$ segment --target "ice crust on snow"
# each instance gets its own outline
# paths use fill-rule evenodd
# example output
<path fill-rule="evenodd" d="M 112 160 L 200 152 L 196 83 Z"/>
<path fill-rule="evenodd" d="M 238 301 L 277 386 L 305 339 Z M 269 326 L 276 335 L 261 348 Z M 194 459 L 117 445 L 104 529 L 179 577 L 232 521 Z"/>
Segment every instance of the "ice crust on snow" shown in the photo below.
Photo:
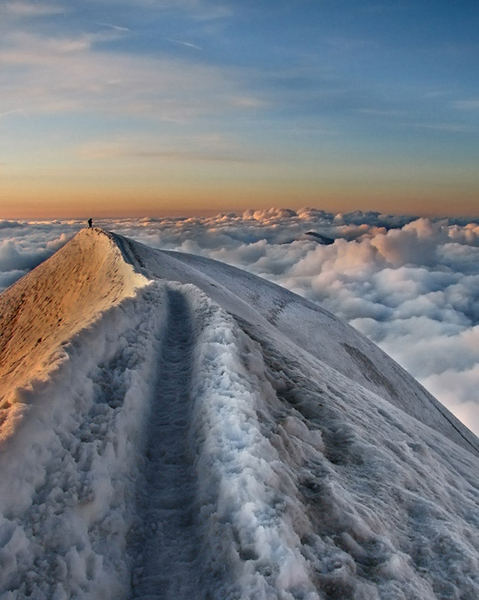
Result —
<path fill-rule="evenodd" d="M 1 392 L 4 424 L 0 446 L 0 600 L 69 599 L 360 600 L 467 600 L 479 597 L 479 496 L 477 439 L 376 347 L 330 314 L 287 291 L 229 266 L 192 256 L 152 250 L 122 237 L 86 229 L 54 256 L 0 296 L 3 310 L 18 306 L 19 322 L 3 340 Z M 53 326 L 61 309 L 62 324 Z"/>

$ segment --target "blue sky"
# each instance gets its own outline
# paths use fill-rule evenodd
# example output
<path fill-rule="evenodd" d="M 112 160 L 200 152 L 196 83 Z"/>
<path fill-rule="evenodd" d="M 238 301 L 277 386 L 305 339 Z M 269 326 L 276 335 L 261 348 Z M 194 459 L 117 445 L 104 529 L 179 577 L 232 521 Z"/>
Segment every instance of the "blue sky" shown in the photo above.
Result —
<path fill-rule="evenodd" d="M 107 214 L 114 205 L 127 213 L 132 196 L 136 196 L 136 213 L 169 210 L 221 209 L 304 204 L 339 210 L 358 208 L 398 212 L 401 208 L 427 214 L 478 213 L 479 53 L 479 5 L 472 3 L 388 1 L 374 2 L 331 1 L 221 2 L 198 0 L 87 0 L 83 2 L 3 0 L 0 6 L 0 46 L 1 74 L 0 122 L 3 216 L 25 213 L 78 213 L 79 202 Z"/>

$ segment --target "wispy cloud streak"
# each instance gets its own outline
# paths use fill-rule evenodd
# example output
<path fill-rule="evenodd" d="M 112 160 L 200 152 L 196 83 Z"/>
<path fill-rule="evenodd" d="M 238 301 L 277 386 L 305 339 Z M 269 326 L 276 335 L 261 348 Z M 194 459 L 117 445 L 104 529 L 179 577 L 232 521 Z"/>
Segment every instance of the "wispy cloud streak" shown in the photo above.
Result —
<path fill-rule="evenodd" d="M 178 40 L 173 39 L 169 38 L 164 38 L 165 40 L 166 41 L 179 45 L 198 50 L 202 50 L 203 48 L 195 44 Z"/>
<path fill-rule="evenodd" d="M 62 14 L 66 12 L 65 7 L 59 3 L 37 2 L 29 2 L 25 0 L 14 0 L 6 2 L 0 6 L 0 14 L 4 14 L 12 17 L 21 18 L 43 17 Z"/>

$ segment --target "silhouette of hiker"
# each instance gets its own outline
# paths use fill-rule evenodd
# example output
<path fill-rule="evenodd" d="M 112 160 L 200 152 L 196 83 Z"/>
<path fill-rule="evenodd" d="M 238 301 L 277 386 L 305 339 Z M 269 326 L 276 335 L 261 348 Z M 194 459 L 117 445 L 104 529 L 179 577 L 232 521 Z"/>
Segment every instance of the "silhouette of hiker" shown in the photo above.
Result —
<path fill-rule="evenodd" d="M 92 228 L 92 218 L 88 219 L 88 224 L 89 228 Z"/>

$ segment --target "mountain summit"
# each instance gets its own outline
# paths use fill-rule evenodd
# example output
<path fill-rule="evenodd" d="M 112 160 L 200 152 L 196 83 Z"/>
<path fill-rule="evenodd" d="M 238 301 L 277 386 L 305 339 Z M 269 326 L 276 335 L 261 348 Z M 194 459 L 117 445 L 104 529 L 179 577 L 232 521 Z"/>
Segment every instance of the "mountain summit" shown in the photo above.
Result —
<path fill-rule="evenodd" d="M 24 599 L 280 600 L 471 600 L 479 597 L 479 440 L 396 363 L 362 335 L 314 303 L 239 269 L 203 257 L 157 250 L 98 229 L 85 229 L 52 257 L 0 295 L 0 600 Z"/>

